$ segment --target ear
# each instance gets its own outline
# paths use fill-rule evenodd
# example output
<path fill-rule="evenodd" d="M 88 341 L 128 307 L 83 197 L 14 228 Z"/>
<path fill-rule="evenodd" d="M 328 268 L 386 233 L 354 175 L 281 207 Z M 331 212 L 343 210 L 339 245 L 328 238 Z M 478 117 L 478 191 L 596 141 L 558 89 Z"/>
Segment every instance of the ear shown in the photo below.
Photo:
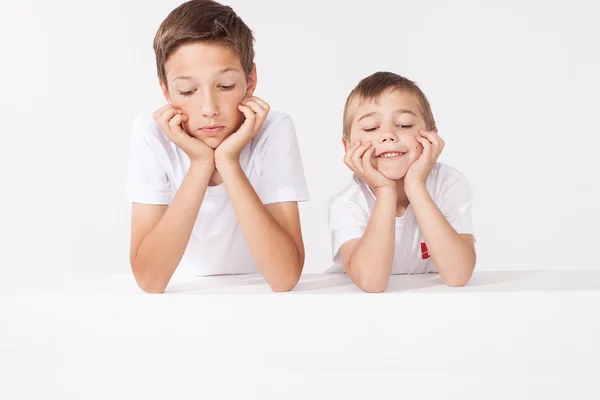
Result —
<path fill-rule="evenodd" d="M 345 138 L 347 137 L 342 137 L 342 142 L 344 147 L 344 151 L 347 151 L 347 149 L 349 145 L 349 143 L 347 139 Z"/>
<path fill-rule="evenodd" d="M 159 82 L 163 95 L 168 103 L 171 104 L 171 99 L 167 86 L 161 81 L 163 80 L 159 80 Z"/>
<path fill-rule="evenodd" d="M 432 133 L 437 134 L 438 134 L 438 129 L 434 127 L 431 131 Z"/>
<path fill-rule="evenodd" d="M 257 75 L 256 64 L 254 64 L 253 68 L 247 80 L 247 85 L 245 97 L 252 97 L 256 88 L 257 82 Z"/>

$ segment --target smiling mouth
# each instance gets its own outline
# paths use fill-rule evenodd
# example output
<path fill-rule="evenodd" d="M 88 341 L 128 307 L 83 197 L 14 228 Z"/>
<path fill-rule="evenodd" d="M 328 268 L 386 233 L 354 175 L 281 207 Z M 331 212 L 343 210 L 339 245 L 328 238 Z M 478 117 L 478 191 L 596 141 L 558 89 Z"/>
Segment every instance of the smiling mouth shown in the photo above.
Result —
<path fill-rule="evenodd" d="M 408 152 L 385 152 L 376 157 L 379 159 L 394 159 L 399 158 L 405 155 Z"/>

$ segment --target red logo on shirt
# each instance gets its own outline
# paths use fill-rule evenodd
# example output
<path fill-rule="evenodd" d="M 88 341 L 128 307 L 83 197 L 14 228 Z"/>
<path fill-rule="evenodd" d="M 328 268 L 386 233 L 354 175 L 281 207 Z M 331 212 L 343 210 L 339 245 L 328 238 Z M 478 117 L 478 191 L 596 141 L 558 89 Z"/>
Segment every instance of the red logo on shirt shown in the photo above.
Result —
<path fill-rule="evenodd" d="M 426 245 L 424 242 L 421 242 L 421 247 L 422 259 L 426 259 L 430 258 L 430 257 L 427 246 Z"/>

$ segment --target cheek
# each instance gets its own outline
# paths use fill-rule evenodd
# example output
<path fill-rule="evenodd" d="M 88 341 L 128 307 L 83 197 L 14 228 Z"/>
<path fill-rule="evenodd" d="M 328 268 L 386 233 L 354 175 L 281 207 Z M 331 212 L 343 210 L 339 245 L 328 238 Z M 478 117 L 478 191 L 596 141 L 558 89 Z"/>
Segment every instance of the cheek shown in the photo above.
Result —
<path fill-rule="evenodd" d="M 233 92 L 228 92 L 223 94 L 220 99 L 220 105 L 219 107 L 222 115 L 225 115 L 229 117 L 236 115 L 241 114 L 241 112 L 238 108 L 241 102 L 244 98 L 244 93 L 240 91 L 235 91 Z"/>
<path fill-rule="evenodd" d="M 172 98 L 170 104 L 179 109 L 186 115 L 191 118 L 193 117 L 195 106 L 194 108 L 193 101 L 191 101 L 186 99 L 178 98 Z"/>
<path fill-rule="evenodd" d="M 407 140 L 407 145 L 412 153 L 413 153 L 419 157 L 423 150 L 422 145 L 416 140 L 418 133 L 415 134 L 411 135 Z"/>
<path fill-rule="evenodd" d="M 354 142 L 361 141 L 362 144 L 366 143 L 368 141 L 368 137 L 362 132 L 361 131 L 351 132 L 351 141 L 349 141 L 349 143 L 350 145 L 356 143 Z"/>
<path fill-rule="evenodd" d="M 412 148 L 411 155 L 411 161 L 413 162 L 417 160 L 421 155 L 423 153 L 423 149 L 422 145 L 415 140 L 415 142 Z"/>

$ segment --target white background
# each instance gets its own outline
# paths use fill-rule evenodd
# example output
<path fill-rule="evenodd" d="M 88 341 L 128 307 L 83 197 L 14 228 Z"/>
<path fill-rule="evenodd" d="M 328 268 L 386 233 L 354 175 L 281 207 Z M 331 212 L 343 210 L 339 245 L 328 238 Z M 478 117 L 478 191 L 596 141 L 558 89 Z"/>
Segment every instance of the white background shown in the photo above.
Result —
<path fill-rule="evenodd" d="M 312 200 L 300 207 L 307 254 L 306 272 L 322 272 L 330 263 L 330 240 L 327 219 L 327 200 L 345 185 L 350 176 L 342 162 L 341 117 L 345 97 L 361 78 L 378 70 L 391 70 L 415 80 L 429 97 L 446 148 L 440 160 L 458 168 L 469 177 L 475 192 L 474 222 L 478 240 L 479 269 L 525 270 L 532 269 L 600 269 L 595 251 L 600 233 L 597 107 L 600 90 L 599 20 L 600 8 L 594 1 L 514 1 L 494 2 L 464 1 L 370 1 L 366 2 L 237 0 L 229 2 L 255 32 L 259 83 L 257 95 L 294 117 Z M 3 1 L 0 6 L 0 38 L 2 93 L 0 100 L 0 167 L 2 191 L 0 213 L 0 273 L 128 272 L 129 206 L 123 199 L 131 120 L 136 111 L 159 108 L 163 102 L 158 86 L 151 42 L 159 23 L 179 1 L 33 1 Z"/>

